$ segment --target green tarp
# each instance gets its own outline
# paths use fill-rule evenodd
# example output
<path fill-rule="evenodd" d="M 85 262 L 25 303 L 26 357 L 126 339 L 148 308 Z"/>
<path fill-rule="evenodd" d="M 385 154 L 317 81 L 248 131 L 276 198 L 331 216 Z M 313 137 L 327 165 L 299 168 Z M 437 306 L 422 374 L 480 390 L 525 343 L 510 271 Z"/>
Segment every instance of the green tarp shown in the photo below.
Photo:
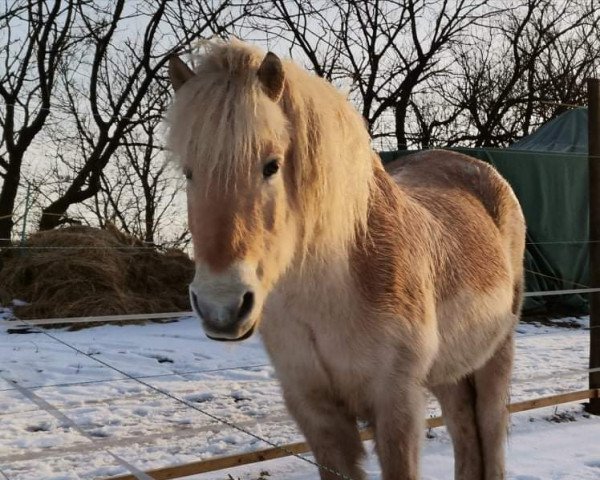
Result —
<path fill-rule="evenodd" d="M 588 212 L 587 110 L 577 109 L 560 116 L 543 126 L 537 131 L 507 149 L 477 149 L 459 148 L 451 149 L 483 160 L 495 166 L 502 175 L 509 181 L 521 203 L 527 221 L 526 290 L 530 292 L 584 288 L 589 284 L 588 259 L 589 254 L 587 241 L 589 237 Z M 573 295 L 527 297 L 524 310 L 529 313 L 539 310 L 572 314 L 582 314 L 588 312 L 587 296 Z M 414 152 L 401 151 L 397 152 L 382 152 L 381 156 L 384 163 Z"/>
<path fill-rule="evenodd" d="M 516 142 L 508 148 L 512 150 L 520 150 L 550 152 L 559 152 L 587 154 L 588 150 L 588 133 L 587 129 L 588 115 L 586 108 L 578 108 L 567 112 L 546 123 L 532 134 Z"/>

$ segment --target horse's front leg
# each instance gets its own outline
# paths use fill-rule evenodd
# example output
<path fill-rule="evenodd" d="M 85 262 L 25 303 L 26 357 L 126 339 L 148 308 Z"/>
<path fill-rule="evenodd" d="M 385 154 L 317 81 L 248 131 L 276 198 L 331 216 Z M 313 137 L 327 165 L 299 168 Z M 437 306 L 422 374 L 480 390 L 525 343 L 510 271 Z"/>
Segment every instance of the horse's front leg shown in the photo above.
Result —
<path fill-rule="evenodd" d="M 338 480 L 342 479 L 361 480 L 365 478 L 360 463 L 364 452 L 355 418 L 350 415 L 337 403 L 325 393 L 301 393 L 296 391 L 292 392 L 287 391 L 284 396 L 289 409 L 307 440 L 316 461 L 319 465 L 320 476 L 322 480 Z"/>
<path fill-rule="evenodd" d="M 375 413 L 375 431 L 376 447 L 381 464 L 383 480 L 418 480 L 420 460 L 419 456 L 424 428 L 425 394 L 423 387 L 416 379 L 394 378 L 387 386 L 384 392 L 379 396 Z"/>

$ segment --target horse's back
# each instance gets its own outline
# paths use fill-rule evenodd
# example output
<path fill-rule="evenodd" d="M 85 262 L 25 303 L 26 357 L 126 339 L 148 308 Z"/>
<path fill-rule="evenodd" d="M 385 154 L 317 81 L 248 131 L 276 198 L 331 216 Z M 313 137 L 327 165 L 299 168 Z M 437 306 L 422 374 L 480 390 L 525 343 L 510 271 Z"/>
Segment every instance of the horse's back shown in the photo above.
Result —
<path fill-rule="evenodd" d="M 506 246 L 508 250 L 516 250 L 516 260 L 521 264 L 523 255 L 525 228 L 523 214 L 517 199 L 507 181 L 490 165 L 484 162 L 460 153 L 441 150 L 433 150 L 406 156 L 387 165 L 386 169 L 403 191 L 426 209 L 448 229 L 450 234 L 454 232 L 464 239 L 465 233 L 482 238 L 497 233 L 504 242 L 508 242 Z M 478 227 L 475 232 L 463 232 L 470 226 Z M 490 221 L 497 228 L 495 233 L 491 227 Z"/>
<path fill-rule="evenodd" d="M 519 207 L 510 188 L 507 183 L 494 168 L 484 162 L 460 153 L 441 150 L 433 150 L 407 156 L 394 161 L 387 165 L 386 169 L 394 178 L 399 185 L 406 191 L 417 190 L 429 190 L 437 194 L 450 191 L 465 193 L 475 198 L 480 202 L 496 225 L 500 226 L 505 207 Z"/>

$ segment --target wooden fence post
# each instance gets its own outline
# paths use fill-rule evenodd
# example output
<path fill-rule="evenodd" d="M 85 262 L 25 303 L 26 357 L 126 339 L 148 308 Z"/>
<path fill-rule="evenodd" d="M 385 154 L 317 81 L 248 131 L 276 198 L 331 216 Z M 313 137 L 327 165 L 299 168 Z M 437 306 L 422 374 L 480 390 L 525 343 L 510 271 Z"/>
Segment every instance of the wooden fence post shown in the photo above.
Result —
<path fill-rule="evenodd" d="M 589 223 L 590 279 L 592 288 L 600 288 L 600 143 L 600 79 L 594 79 L 588 78 L 587 83 L 588 107 L 588 154 L 589 176 Z M 600 367 L 600 292 L 590 293 L 590 360 L 589 365 L 591 369 Z M 600 416 L 600 398 L 592 398 L 585 408 L 588 412 Z M 589 388 L 600 388 L 600 372 L 589 372 Z"/>

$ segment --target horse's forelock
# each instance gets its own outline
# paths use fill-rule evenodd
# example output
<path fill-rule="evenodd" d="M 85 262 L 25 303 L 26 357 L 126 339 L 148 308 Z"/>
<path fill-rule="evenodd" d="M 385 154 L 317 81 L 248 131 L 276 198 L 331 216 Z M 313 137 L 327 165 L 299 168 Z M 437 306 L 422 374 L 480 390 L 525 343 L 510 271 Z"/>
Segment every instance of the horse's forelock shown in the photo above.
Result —
<path fill-rule="evenodd" d="M 262 94 L 256 78 L 256 70 L 260 62 L 260 55 L 252 49 L 242 49 L 235 43 L 231 51 L 221 46 L 208 50 L 206 56 L 200 58 L 195 68 L 196 75 L 180 93 L 170 112 L 170 146 L 191 170 L 197 170 L 217 188 L 229 187 L 250 174 L 257 158 L 266 144 L 287 142 L 287 127 L 285 118 L 279 109 Z"/>

